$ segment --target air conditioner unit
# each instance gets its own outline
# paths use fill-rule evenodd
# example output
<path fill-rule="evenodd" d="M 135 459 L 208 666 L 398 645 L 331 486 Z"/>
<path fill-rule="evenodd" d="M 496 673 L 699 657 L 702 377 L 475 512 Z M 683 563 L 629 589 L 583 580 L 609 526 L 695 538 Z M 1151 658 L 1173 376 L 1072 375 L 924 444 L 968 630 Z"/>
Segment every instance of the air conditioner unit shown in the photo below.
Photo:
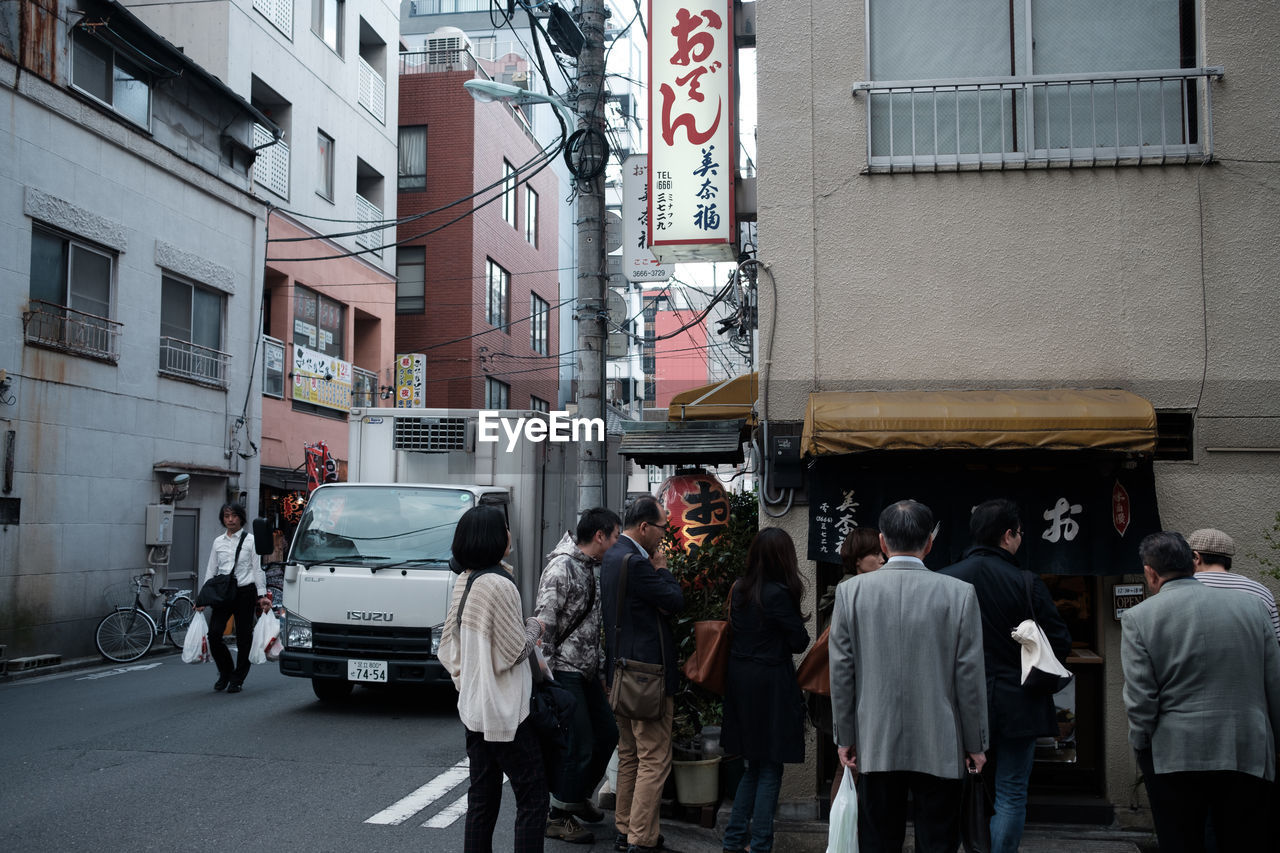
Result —
<path fill-rule="evenodd" d="M 470 40 L 463 31 L 455 27 L 442 27 L 427 37 L 425 47 L 428 57 L 428 65 L 439 65 L 458 64 L 462 62 L 462 53 L 471 53 L 472 45 Z"/>

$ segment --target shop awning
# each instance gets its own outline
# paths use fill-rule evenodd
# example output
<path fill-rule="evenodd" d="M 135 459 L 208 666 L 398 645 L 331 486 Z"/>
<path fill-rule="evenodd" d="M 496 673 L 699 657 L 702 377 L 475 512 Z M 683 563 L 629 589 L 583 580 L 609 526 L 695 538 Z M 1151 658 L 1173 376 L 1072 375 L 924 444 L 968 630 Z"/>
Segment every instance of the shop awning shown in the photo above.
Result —
<path fill-rule="evenodd" d="M 1154 409 L 1148 400 L 1123 390 L 1079 389 L 978 391 L 820 392 L 811 393 L 804 422 L 802 447 L 808 455 L 841 454 L 872 450 L 1010 450 L 1025 449 L 1058 450 L 1081 449 L 1153 453 L 1157 426 Z"/>
<path fill-rule="evenodd" d="M 701 422 L 648 422 L 630 421 L 623 423 L 624 432 L 618 453 L 640 465 L 702 465 L 733 464 L 743 461 L 742 432 L 746 423 L 742 420 L 722 420 Z"/>
<path fill-rule="evenodd" d="M 758 397 L 758 372 L 753 372 L 695 388 L 675 395 L 669 406 L 668 421 L 745 420 L 750 425 L 755 426 L 756 418 L 753 408 Z"/>
<path fill-rule="evenodd" d="M 241 472 L 216 465 L 207 465 L 177 461 L 160 461 L 153 464 L 153 471 L 157 473 L 176 474 L 184 473 L 193 476 L 199 476 L 223 478 L 240 476 Z"/>

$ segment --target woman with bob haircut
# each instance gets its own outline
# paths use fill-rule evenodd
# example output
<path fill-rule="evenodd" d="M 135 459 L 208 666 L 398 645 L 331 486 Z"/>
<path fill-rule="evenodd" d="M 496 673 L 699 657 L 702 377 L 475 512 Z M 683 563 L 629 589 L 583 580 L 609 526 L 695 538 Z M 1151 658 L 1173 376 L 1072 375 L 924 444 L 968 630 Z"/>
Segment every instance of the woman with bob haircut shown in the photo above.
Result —
<path fill-rule="evenodd" d="M 881 567 L 886 561 L 880 547 L 878 529 L 869 527 L 857 527 L 852 529 L 841 544 L 840 554 L 845 577 L 871 572 Z"/>
<path fill-rule="evenodd" d="M 528 719 L 533 678 L 528 659 L 544 631 L 537 619 L 523 620 L 520 595 L 508 565 L 501 560 L 510 551 L 510 536 L 504 512 L 499 507 L 483 505 L 471 508 L 459 520 L 453 538 L 451 568 L 458 574 L 442 631 L 438 660 L 446 667 L 459 694 L 457 709 L 464 725 L 470 776 L 464 843 L 465 853 L 490 853 L 501 804 L 504 773 L 510 780 L 517 804 L 513 851 L 542 851 L 549 798 L 539 738 Z"/>
<path fill-rule="evenodd" d="M 784 763 L 804 762 L 804 700 L 796 679 L 792 656 L 808 647 L 810 638 L 804 624 L 809 617 L 801 613 L 802 588 L 794 542 L 784 530 L 766 527 L 756 535 L 748 551 L 745 573 L 731 593 L 732 636 L 723 719 L 723 741 L 726 752 L 741 754 L 746 764 L 723 841 L 723 850 L 739 853 L 749 846 L 752 853 L 767 853 L 773 846 L 773 824 Z"/>

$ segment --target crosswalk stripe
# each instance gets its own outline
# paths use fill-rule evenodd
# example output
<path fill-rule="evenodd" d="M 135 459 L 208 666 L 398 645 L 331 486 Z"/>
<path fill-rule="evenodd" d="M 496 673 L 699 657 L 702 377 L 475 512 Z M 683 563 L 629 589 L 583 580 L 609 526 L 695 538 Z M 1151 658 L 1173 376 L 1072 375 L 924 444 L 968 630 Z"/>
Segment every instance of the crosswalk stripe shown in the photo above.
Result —
<path fill-rule="evenodd" d="M 464 794 L 423 824 L 424 828 L 446 828 L 467 812 L 467 795 Z"/>
<path fill-rule="evenodd" d="M 463 758 L 460 762 L 397 802 L 367 819 L 364 823 L 386 825 L 398 825 L 432 804 L 469 775 L 468 758 Z"/>

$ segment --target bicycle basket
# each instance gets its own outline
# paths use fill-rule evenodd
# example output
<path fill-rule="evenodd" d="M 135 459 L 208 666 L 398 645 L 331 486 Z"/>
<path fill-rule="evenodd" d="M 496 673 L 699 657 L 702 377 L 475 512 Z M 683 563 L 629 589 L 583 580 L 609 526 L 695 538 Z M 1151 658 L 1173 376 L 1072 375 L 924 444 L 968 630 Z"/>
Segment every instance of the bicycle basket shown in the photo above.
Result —
<path fill-rule="evenodd" d="M 135 596 L 135 582 L 131 579 L 113 583 L 104 588 L 103 597 L 108 606 L 112 608 L 129 608 L 134 604 Z M 145 595 L 143 599 L 144 607 L 147 600 Z M 144 584 L 144 590 L 148 589 Z"/>

